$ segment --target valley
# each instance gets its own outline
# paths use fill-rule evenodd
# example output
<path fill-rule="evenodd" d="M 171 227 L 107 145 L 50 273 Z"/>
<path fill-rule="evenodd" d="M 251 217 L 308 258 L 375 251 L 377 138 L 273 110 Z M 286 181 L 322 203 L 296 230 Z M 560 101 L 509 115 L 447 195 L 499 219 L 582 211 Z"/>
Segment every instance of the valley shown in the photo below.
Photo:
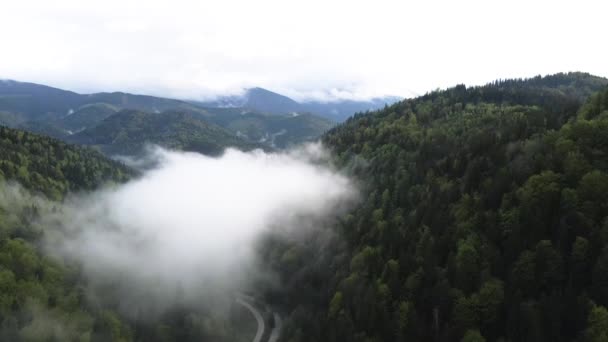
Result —
<path fill-rule="evenodd" d="M 327 1 L 225 0 L 221 1 L 21 0 L 1 3 L 0 32 L 4 33 L 0 53 L 0 342 L 608 342 L 608 71 L 604 1 L 527 1 Z"/>
<path fill-rule="evenodd" d="M 224 146 L 283 148 L 314 140 L 335 125 L 337 120 L 326 114 L 332 109 L 326 109 L 323 104 L 317 103 L 314 108 L 305 106 L 281 95 L 259 88 L 250 89 L 242 98 L 233 97 L 231 101 L 220 99 L 214 102 L 186 101 L 117 92 L 109 93 L 80 94 L 37 84 L 5 80 L 0 83 L 0 123 L 5 125 L 51 136 L 66 141 L 98 146 L 103 153 L 132 154 L 147 143 L 213 154 L 221 150 L 211 142 Z M 120 138 L 109 145 L 109 136 L 95 137 L 110 126 L 133 119 L 133 111 L 139 112 L 138 121 L 147 121 L 146 126 L 165 125 L 162 137 L 147 137 L 126 149 Z M 343 120 L 354 113 L 378 108 L 397 99 L 387 98 L 375 102 L 345 103 L 338 120 Z M 190 133 L 180 127 L 185 126 L 197 126 L 197 133 Z M 337 106 L 342 104 L 329 103 L 325 106 Z M 96 139 L 103 139 L 105 143 L 98 143 Z M 201 130 L 202 125 L 209 128 Z"/>

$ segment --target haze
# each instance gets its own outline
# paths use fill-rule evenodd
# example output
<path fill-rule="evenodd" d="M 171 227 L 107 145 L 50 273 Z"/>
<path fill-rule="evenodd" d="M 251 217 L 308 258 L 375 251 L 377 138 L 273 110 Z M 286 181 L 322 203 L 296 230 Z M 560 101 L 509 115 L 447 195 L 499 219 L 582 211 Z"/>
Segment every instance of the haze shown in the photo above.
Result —
<path fill-rule="evenodd" d="M 501 3 L 482 1 L 322 1 L 163 1 L 127 2 L 114 0 L 81 2 L 72 0 L 46 1 L 25 0 L 4 2 L 0 14 L 0 29 L 3 45 L 0 61 L 0 77 L 42 83 L 81 92 L 118 90 L 164 96 L 198 99 L 239 92 L 245 87 L 261 86 L 301 100 L 310 99 L 330 100 L 340 98 L 361 99 L 384 95 L 410 96 L 461 83 L 472 85 L 485 83 L 489 80 L 577 70 L 608 77 L 605 45 L 603 41 L 605 4 L 600 1 L 514 1 Z"/>
<path fill-rule="evenodd" d="M 174 303 L 176 292 L 186 298 L 207 296 L 220 290 L 227 291 L 241 290 L 257 276 L 265 276 L 266 270 L 256 266 L 254 249 L 259 238 L 272 230 L 295 237 L 299 229 L 311 229 L 313 223 L 333 217 L 354 197 L 355 191 L 347 177 L 317 163 L 327 156 L 319 145 L 309 145 L 300 149 L 282 153 L 269 154 L 261 151 L 247 153 L 229 149 L 218 159 L 196 154 L 155 149 L 145 158 L 157 160 L 157 165 L 139 178 L 124 185 L 92 193 L 76 195 L 67 201 L 62 210 L 43 216 L 41 225 L 63 234 L 48 235 L 47 244 L 49 251 L 82 264 L 93 289 L 109 284 L 119 292 L 123 309 L 128 311 L 147 305 L 147 313 L 152 309 L 161 310 Z"/>

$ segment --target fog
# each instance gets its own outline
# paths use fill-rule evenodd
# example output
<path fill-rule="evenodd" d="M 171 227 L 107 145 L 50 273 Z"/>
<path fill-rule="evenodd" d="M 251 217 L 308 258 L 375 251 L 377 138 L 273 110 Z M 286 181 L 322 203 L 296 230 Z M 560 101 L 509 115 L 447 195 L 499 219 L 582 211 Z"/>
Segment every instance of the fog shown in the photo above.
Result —
<path fill-rule="evenodd" d="M 281 153 L 245 152 L 229 149 L 221 156 L 213 158 L 194 153 L 178 152 L 155 148 L 142 158 L 146 163 L 134 160 L 134 165 L 154 165 L 135 180 L 92 193 L 72 195 L 65 202 L 62 209 L 41 218 L 41 225 L 60 233 L 47 234 L 46 245 L 49 252 L 80 265 L 90 285 L 89 296 L 105 303 L 109 295 L 126 312 L 144 309 L 147 313 L 162 312 L 177 301 L 193 302 L 215 297 L 218 293 L 229 294 L 234 291 L 246 290 L 248 281 L 258 276 L 271 277 L 255 257 L 256 243 L 262 235 L 273 232 L 295 236 L 298 231 L 314 229 L 317 223 L 332 218 L 357 196 L 350 180 L 327 165 L 327 154 L 320 145 L 308 145 L 299 149 Z"/>

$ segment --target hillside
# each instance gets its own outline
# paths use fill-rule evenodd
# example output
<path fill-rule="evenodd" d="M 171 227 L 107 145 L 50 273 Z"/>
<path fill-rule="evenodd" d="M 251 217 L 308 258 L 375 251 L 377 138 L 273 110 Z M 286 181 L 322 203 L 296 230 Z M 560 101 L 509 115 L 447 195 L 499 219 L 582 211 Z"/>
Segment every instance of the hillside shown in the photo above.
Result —
<path fill-rule="evenodd" d="M 59 260 L 49 257 L 41 248 L 41 237 L 48 232 L 36 224 L 42 213 L 56 210 L 60 202 L 50 202 L 30 194 L 41 195 L 53 200 L 61 200 L 67 192 L 75 192 L 94 189 L 106 183 L 123 182 L 134 175 L 133 171 L 118 163 L 104 158 L 100 153 L 87 149 L 71 146 L 51 138 L 0 126 L 0 290 L 0 318 L 2 325 L 0 332 L 0 340 L 7 341 L 30 340 L 78 340 L 85 337 L 93 340 L 110 338 L 117 340 L 130 337 L 132 331 L 113 311 L 91 307 L 82 291 L 86 283 L 76 269 L 65 265 Z M 21 187 L 16 187 L 12 182 L 18 182 Z"/>
<path fill-rule="evenodd" d="M 120 109 L 133 109 L 155 113 L 171 109 L 193 109 L 192 105 L 183 101 L 142 95 L 137 95 L 119 92 L 109 93 L 80 94 L 38 84 L 6 80 L 0 82 L 0 111 L 11 113 L 19 117 L 22 121 L 29 121 L 34 120 L 38 121 L 59 120 L 89 105 L 98 104 L 105 104 Z"/>
<path fill-rule="evenodd" d="M 49 119 L 53 119 L 68 114 L 69 110 L 78 106 L 83 96 L 72 92 L 37 84 L 8 80 L 4 80 L 0 82 L 0 111 L 8 112 L 19 117 L 20 121 Z M 6 124 L 6 122 L 1 123 Z"/>
<path fill-rule="evenodd" d="M 61 213 L 64 197 L 67 193 L 78 194 L 82 191 L 96 190 L 108 183 L 123 183 L 137 175 L 134 171 L 90 149 L 69 145 L 54 139 L 24 131 L 0 127 L 0 290 L 0 341 L 181 341 L 185 340 L 250 341 L 250 332 L 240 329 L 247 325 L 238 318 L 248 314 L 233 308 L 234 322 L 198 308 L 192 308 L 185 304 L 150 321 L 144 322 L 124 313 L 119 304 L 111 299 L 117 297 L 112 287 L 96 294 L 108 297 L 92 299 L 88 294 L 92 285 L 80 266 L 61 258 L 46 247 L 45 238 L 62 234 L 53 225 L 47 226 L 39 219 Z M 205 321 L 205 325 L 179 323 Z"/>
<path fill-rule="evenodd" d="M 608 85 L 608 80 L 578 72 L 524 80 L 505 80 L 474 88 L 459 86 L 395 104 L 379 112 L 359 115 L 330 131 L 323 140 L 337 155 L 337 162 L 361 183 L 362 201 L 334 230 L 334 239 L 312 237 L 301 242 L 268 241 L 266 257 L 281 275 L 288 289 L 270 294 L 268 299 L 289 307 L 292 313 L 283 326 L 285 341 L 496 341 L 600 341 L 607 332 L 608 308 L 608 241 L 607 237 L 608 199 L 608 90 L 592 95 Z"/>
<path fill-rule="evenodd" d="M 159 114 L 154 114 L 133 110 L 123 110 L 107 118 L 97 125 L 68 137 L 68 141 L 79 144 L 93 146 L 108 154 L 136 154 L 142 151 L 145 145 L 149 143 L 156 144 L 168 148 L 199 152 L 205 154 L 215 155 L 221 153 L 225 148 L 230 146 L 246 150 L 257 148 L 262 146 L 247 142 L 231 134 L 220 127 L 206 122 L 195 116 L 181 112 L 166 112 Z"/>
<path fill-rule="evenodd" d="M 315 140 L 334 126 L 334 122 L 315 115 L 307 114 L 271 115 L 254 111 L 244 110 L 240 108 L 207 108 L 204 113 L 197 112 L 193 114 L 203 118 L 204 120 L 222 127 L 241 138 L 250 142 L 262 144 L 275 148 L 283 148 L 307 141 Z"/>
<path fill-rule="evenodd" d="M 68 132 L 77 132 L 96 125 L 108 117 L 114 114 L 118 111 L 118 107 L 113 106 L 103 102 L 101 103 L 95 103 L 84 105 L 80 107 L 66 116 L 52 123 Z"/>
<path fill-rule="evenodd" d="M 296 113 L 302 114 L 309 113 L 326 119 L 335 122 L 341 122 L 356 113 L 380 109 L 387 105 L 394 103 L 402 99 L 394 96 L 389 96 L 367 100 L 358 101 L 352 100 L 335 100 L 326 102 L 311 100 L 298 102 L 288 97 L 262 88 L 257 87 L 247 89 L 243 95 L 223 96 L 213 101 L 201 102 L 194 101 L 193 103 L 208 108 L 239 108 L 262 113 L 280 115 Z"/>
<path fill-rule="evenodd" d="M 275 93 L 262 88 L 253 88 L 248 90 L 245 96 L 246 100 L 242 107 L 249 108 L 263 112 L 275 114 L 288 114 L 292 112 L 296 112 L 300 110 L 299 104 L 288 97 Z"/>
<path fill-rule="evenodd" d="M 11 81 L 1 81 L 0 86 L 0 124 L 50 136 L 71 142 L 76 140 L 68 136 L 86 129 L 94 127 L 110 116 L 121 110 L 127 109 L 156 114 L 167 112 L 182 112 L 223 127 L 228 131 L 251 144 L 260 144 L 272 147 L 284 147 L 317 138 L 334 125 L 332 121 L 313 114 L 307 114 L 295 119 L 291 110 L 282 105 L 280 110 L 271 110 L 265 106 L 271 106 L 275 104 L 297 102 L 257 87 L 252 94 L 250 103 L 262 109 L 204 107 L 202 104 L 171 99 L 118 92 L 108 93 L 99 93 L 84 95 L 36 84 Z M 239 141 L 236 136 L 231 140 Z M 277 97 L 284 100 L 277 102 Z M 248 106 L 245 102 L 241 106 Z"/>
<path fill-rule="evenodd" d="M 31 190 L 45 195 L 53 199 L 59 199 L 68 192 L 74 192 L 93 189 L 106 182 L 121 182 L 133 175 L 133 171 L 121 164 L 107 159 L 99 153 L 89 149 L 69 145 L 48 137 L 5 127 L 0 127 L 0 180 L 13 180 Z"/>

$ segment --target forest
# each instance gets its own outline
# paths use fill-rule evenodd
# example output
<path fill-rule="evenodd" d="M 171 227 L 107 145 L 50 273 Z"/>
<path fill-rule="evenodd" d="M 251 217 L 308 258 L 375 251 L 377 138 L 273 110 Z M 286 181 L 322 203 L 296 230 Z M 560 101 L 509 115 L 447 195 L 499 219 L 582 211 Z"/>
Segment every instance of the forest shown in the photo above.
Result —
<path fill-rule="evenodd" d="M 499 80 L 477 88 L 462 85 L 402 101 L 374 112 L 359 113 L 322 136 L 322 143 L 333 152 L 332 164 L 357 182 L 362 197 L 355 207 L 329 225 L 302 239 L 285 239 L 268 235 L 258 250 L 262 261 L 279 276 L 281 286 L 255 289 L 285 317 L 280 341 L 349 341 L 366 342 L 397 341 L 607 341 L 608 332 L 608 80 L 583 73 L 570 73 L 527 79 Z M 231 321 L 183 303 L 154 322 L 123 316 L 112 301 L 91 301 L 87 295 L 87 280 L 78 265 L 45 254 L 40 241 L 46 230 L 35 222 L 42 212 L 55 210 L 67 195 L 125 182 L 139 175 L 136 171 L 89 148 L 70 145 L 42 135 L 0 127 L 0 175 L 3 183 L 0 200 L 0 340 L 65 341 L 246 341 L 233 327 Z M 122 144 L 142 138 L 128 132 L 144 132 L 134 119 L 145 114 L 132 112 L 133 120 L 116 126 L 124 128 Z M 243 312 L 231 312 L 240 321 Z M 14 202 L 16 192 L 21 200 Z"/>
<path fill-rule="evenodd" d="M 377 112 L 358 114 L 322 137 L 336 155 L 338 165 L 363 182 L 363 200 L 331 230 L 330 239 L 311 237 L 308 241 L 287 243 L 269 239 L 264 258 L 280 272 L 286 288 L 267 295 L 272 300 L 290 309 L 284 332 L 284 341 L 606 341 L 608 333 L 608 90 L 606 80 L 577 72 L 522 80 L 502 80 L 478 87 L 458 86 L 394 104 Z"/>
<path fill-rule="evenodd" d="M 77 262 L 52 255 L 44 246 L 43 237 L 55 234 L 39 222 L 40 216 L 60 211 L 62 202 L 67 196 L 123 183 L 138 176 L 138 172 L 91 149 L 67 144 L 53 138 L 0 126 L 0 341 L 198 341 L 202 340 L 221 341 L 247 341 L 254 322 L 238 307 L 232 308 L 229 317 L 214 315 L 188 303 L 177 303 L 172 309 L 153 321 L 125 315 L 118 308 L 115 291 L 111 288 L 96 292 L 99 297 L 92 301 L 91 285 Z M 233 320 L 247 322 L 236 329 L 233 325 Z"/>

